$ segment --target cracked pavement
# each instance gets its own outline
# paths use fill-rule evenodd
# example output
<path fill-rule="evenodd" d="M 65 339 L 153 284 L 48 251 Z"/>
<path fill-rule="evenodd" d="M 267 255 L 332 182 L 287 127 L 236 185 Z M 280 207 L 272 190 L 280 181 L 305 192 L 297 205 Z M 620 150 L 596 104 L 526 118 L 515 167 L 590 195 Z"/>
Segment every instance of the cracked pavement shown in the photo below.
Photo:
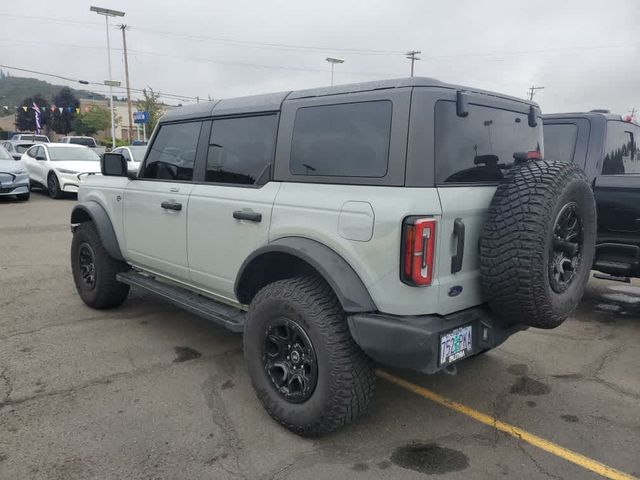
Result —
<path fill-rule="evenodd" d="M 309 479 L 336 478 L 425 479 L 433 474 L 445 479 L 475 478 L 588 479 L 597 475 L 380 380 L 371 410 L 354 424 L 324 439 L 304 440 L 281 428 L 267 416 L 253 394 L 242 357 L 241 337 L 149 296 L 135 292 L 123 306 L 110 312 L 87 309 L 75 293 L 68 258 L 71 236 L 67 223 L 75 199 L 54 201 L 35 191 L 28 203 L 0 200 L 0 395 L 0 479 Z M 432 376 L 396 371 L 392 373 L 629 474 L 640 476 L 640 374 L 640 281 L 629 285 L 592 279 L 580 309 L 556 331 L 530 330 L 515 335 L 500 348 L 459 364 L 457 376 L 439 374 Z M 406 448 L 424 457 L 398 465 L 394 453 Z M 428 454 L 440 452 L 435 460 Z"/>

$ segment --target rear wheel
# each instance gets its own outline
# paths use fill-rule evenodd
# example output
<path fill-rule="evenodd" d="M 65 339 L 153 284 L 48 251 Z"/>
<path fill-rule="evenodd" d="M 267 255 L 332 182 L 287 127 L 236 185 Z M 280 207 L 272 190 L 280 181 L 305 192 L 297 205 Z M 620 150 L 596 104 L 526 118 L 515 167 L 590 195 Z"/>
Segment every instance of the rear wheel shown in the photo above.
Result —
<path fill-rule="evenodd" d="M 350 422 L 366 410 L 374 391 L 375 379 L 369 360 L 351 338 L 344 313 L 333 291 L 322 279 L 313 277 L 299 277 L 275 282 L 261 289 L 252 302 L 248 314 L 244 340 L 244 350 L 252 383 L 259 399 L 269 414 L 285 427 L 302 436 L 318 436 L 326 434 Z"/>
<path fill-rule="evenodd" d="M 126 300 L 129 290 L 129 285 L 116 281 L 117 273 L 128 270 L 128 265 L 124 262 L 118 261 L 111 258 L 103 246 L 95 226 L 92 222 L 85 222 L 76 228 L 71 245 L 71 262 L 74 281 L 79 295 L 88 306 L 98 309 L 106 309 L 118 306 Z"/>
<path fill-rule="evenodd" d="M 51 172 L 48 176 L 47 181 L 47 189 L 49 194 L 51 198 L 56 199 L 60 199 L 62 196 L 62 192 L 59 181 L 55 173 Z"/>
<path fill-rule="evenodd" d="M 488 218 L 484 225 L 481 240 L 481 275 L 484 292 L 494 313 L 507 322 L 520 323 L 539 328 L 554 328 L 561 324 L 576 307 L 581 299 L 588 279 L 594 256 L 597 224 L 595 202 L 591 188 L 584 173 L 574 163 L 531 161 L 511 169 L 497 190 L 490 206 Z"/>

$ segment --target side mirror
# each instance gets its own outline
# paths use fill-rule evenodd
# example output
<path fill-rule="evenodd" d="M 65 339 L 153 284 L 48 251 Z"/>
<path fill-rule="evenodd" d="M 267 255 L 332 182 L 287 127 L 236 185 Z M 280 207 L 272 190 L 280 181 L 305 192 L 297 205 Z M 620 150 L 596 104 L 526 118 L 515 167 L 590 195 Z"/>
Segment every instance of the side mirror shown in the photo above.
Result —
<path fill-rule="evenodd" d="M 21 157 L 23 157 L 19 154 L 13 154 L 14 161 L 15 160 L 21 160 Z"/>
<path fill-rule="evenodd" d="M 100 162 L 102 175 L 107 176 L 117 176 L 122 177 L 127 176 L 127 164 L 126 160 L 123 155 L 116 153 L 105 153 L 101 158 Z"/>
<path fill-rule="evenodd" d="M 43 161 L 47 159 L 44 156 L 40 155 L 36 156 L 35 159 L 39 161 Z"/>

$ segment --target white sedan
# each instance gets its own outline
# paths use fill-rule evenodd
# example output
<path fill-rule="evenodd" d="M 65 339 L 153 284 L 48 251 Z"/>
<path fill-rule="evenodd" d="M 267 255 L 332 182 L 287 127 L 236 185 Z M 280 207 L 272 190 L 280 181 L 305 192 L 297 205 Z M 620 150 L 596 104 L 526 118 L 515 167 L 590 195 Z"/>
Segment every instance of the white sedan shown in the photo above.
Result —
<path fill-rule="evenodd" d="M 138 172 L 140 165 L 143 160 L 147 150 L 147 145 L 131 145 L 115 148 L 111 153 L 118 153 L 124 156 L 127 161 L 129 172 L 133 171 Z"/>
<path fill-rule="evenodd" d="M 32 185 L 38 185 L 46 189 L 51 197 L 55 199 L 61 198 L 64 192 L 72 192 L 77 193 L 81 180 L 85 175 L 100 173 L 100 158 L 97 153 L 85 146 L 70 144 L 37 144 L 28 149 L 22 156 L 22 160 L 29 173 L 29 177 Z"/>

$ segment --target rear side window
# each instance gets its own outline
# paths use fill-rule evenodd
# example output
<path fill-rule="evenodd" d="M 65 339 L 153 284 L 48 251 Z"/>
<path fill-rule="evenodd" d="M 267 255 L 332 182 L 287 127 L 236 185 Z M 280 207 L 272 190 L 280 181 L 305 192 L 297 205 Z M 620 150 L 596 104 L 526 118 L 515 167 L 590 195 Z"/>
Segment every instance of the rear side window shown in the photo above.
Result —
<path fill-rule="evenodd" d="M 175 124 L 165 124 L 161 126 L 152 144 L 143 169 L 140 173 L 139 178 L 179 181 L 191 181 L 193 177 L 193 169 L 201 126 L 201 121 Z"/>
<path fill-rule="evenodd" d="M 213 121 L 208 153 L 205 181 L 215 183 L 246 184 L 254 184 L 267 173 L 273 160 L 276 140 L 278 118 L 275 114 L 262 116 L 219 119 Z"/>
<path fill-rule="evenodd" d="M 290 172 L 295 175 L 343 177 L 366 177 L 377 178 L 386 176 L 388 166 L 392 113 L 392 101 L 372 101 L 356 103 L 306 107 L 301 108 L 297 111 L 293 131 L 290 164 Z"/>
<path fill-rule="evenodd" d="M 609 121 L 607 124 L 607 135 L 605 145 L 605 157 L 603 161 L 602 175 L 615 175 L 640 173 L 640 166 L 636 142 L 639 129 L 635 129 L 633 125 L 617 121 Z M 637 132 L 631 131 L 633 128 Z"/>
<path fill-rule="evenodd" d="M 573 162 L 578 133 L 578 126 L 574 124 L 546 124 L 544 127 L 544 141 L 545 159 L 554 161 L 569 162 Z"/>
<path fill-rule="evenodd" d="M 500 181 L 514 160 L 514 153 L 538 150 L 542 151 L 543 140 L 542 133 L 542 119 L 538 118 L 538 127 L 529 127 L 527 114 L 523 113 L 471 104 L 467 108 L 469 114 L 465 117 L 457 117 L 455 101 L 438 101 L 435 108 L 435 183 L 494 183 Z"/>

